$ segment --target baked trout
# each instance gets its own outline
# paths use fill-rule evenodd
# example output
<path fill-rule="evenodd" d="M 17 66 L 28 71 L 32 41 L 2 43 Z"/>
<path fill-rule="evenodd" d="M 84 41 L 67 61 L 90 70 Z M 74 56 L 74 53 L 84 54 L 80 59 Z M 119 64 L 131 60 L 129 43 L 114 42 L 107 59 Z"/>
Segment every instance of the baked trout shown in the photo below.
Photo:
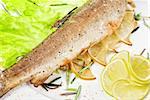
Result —
<path fill-rule="evenodd" d="M 59 28 L 50 36 L 45 40 L 31 52 L 23 58 L 16 64 L 11 67 L 11 68 L 4 71 L 0 74 L 0 96 L 2 96 L 10 90 L 22 83 L 30 81 L 34 84 L 40 84 L 49 77 L 50 74 L 58 68 L 74 58 L 85 48 L 89 47 L 92 44 L 101 40 L 109 34 L 110 34 L 114 33 L 112 32 L 117 29 L 121 23 L 126 9 L 126 1 L 124 0 L 92 0 L 82 7 L 77 9 L 73 15 L 66 21 L 64 25 Z"/>

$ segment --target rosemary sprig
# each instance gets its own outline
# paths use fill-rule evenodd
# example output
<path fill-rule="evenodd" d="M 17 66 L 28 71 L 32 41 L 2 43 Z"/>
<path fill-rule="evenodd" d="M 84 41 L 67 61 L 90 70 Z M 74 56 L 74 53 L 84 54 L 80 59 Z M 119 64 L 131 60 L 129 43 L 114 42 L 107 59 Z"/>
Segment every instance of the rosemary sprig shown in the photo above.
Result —
<path fill-rule="evenodd" d="M 75 82 L 76 77 L 77 76 L 75 76 L 70 83 L 73 84 L 74 80 Z"/>
<path fill-rule="evenodd" d="M 60 94 L 62 96 L 74 95 L 78 93 L 75 92 L 68 92 Z"/>
<path fill-rule="evenodd" d="M 82 68 L 79 72 L 80 74 L 84 72 L 86 70 L 90 68 L 90 66 L 93 66 L 91 65 L 95 62 L 91 61 L 88 66 Z"/>
<path fill-rule="evenodd" d="M 78 89 L 76 93 L 75 99 L 73 100 L 77 100 L 79 98 L 81 91 L 82 88 L 81 85 L 78 87 Z"/>
<path fill-rule="evenodd" d="M 61 84 L 55 84 L 51 86 L 52 85 L 47 85 L 43 84 L 44 87 L 48 89 L 46 90 L 51 89 L 55 89 L 61 86 L 62 86 L 62 82 Z"/>
<path fill-rule="evenodd" d="M 66 92 L 59 95 L 64 96 L 65 96 L 77 94 L 77 89 L 75 88 L 67 88 L 67 91 L 72 91 L 70 92 Z"/>
<path fill-rule="evenodd" d="M 50 86 L 55 86 L 53 87 L 57 86 L 61 86 L 61 84 L 49 84 L 45 83 L 45 85 Z"/>
<path fill-rule="evenodd" d="M 50 89 L 55 89 L 63 85 L 61 84 L 63 83 L 57 84 L 55 84 L 53 83 L 62 77 L 58 77 L 48 83 L 44 83 L 41 85 L 47 92 L 49 88 Z"/>
<path fill-rule="evenodd" d="M 72 91 L 76 92 L 78 90 L 75 88 L 67 88 L 67 91 Z"/>
<path fill-rule="evenodd" d="M 150 59 L 150 55 L 147 51 L 147 59 L 149 60 Z"/>
<path fill-rule="evenodd" d="M 131 33 L 133 33 L 137 31 L 140 27 L 139 26 L 135 28 Z"/>
<path fill-rule="evenodd" d="M 69 69 L 66 71 L 66 79 L 67 87 L 68 89 L 70 79 L 70 75 L 71 73 Z"/>
<path fill-rule="evenodd" d="M 48 90 L 46 86 L 42 84 L 42 86 L 41 84 L 42 88 L 46 90 L 47 92 Z"/>
<path fill-rule="evenodd" d="M 143 22 L 146 27 L 149 28 L 150 28 L 150 25 L 147 23 L 145 18 L 143 18 Z"/>
<path fill-rule="evenodd" d="M 49 6 L 62 6 L 69 5 L 67 3 L 64 3 L 60 4 L 52 4 Z"/>
<path fill-rule="evenodd" d="M 140 54 L 140 55 L 144 55 L 142 54 L 144 53 L 146 49 L 143 49 L 141 53 Z"/>
<path fill-rule="evenodd" d="M 52 83 L 60 79 L 62 77 L 58 77 L 49 82 L 50 83 Z"/>

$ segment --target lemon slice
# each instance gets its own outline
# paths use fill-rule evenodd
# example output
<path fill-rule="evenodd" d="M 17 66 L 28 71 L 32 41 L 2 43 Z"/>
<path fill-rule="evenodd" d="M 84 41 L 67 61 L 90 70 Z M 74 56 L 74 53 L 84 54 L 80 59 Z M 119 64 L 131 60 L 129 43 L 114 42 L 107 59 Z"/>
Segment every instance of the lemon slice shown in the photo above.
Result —
<path fill-rule="evenodd" d="M 90 68 L 93 63 L 93 62 L 87 52 L 83 53 L 77 56 L 77 58 L 73 59 L 73 60 L 70 64 L 71 71 L 76 74 L 76 76 L 80 77 L 81 79 L 88 80 L 93 80 L 97 78 L 92 74 L 92 73 L 90 69 Z"/>
<path fill-rule="evenodd" d="M 112 86 L 114 82 L 121 79 L 125 79 L 128 78 L 128 71 L 125 64 L 123 60 L 119 59 L 117 59 L 113 61 L 107 65 L 105 70 L 103 71 L 101 79 L 102 85 L 102 86 L 107 93 L 111 95 L 112 95 Z"/>
<path fill-rule="evenodd" d="M 137 55 L 133 57 L 132 57 L 131 61 L 131 65 L 130 69 L 134 77 L 138 79 L 140 81 L 142 82 L 140 83 L 150 84 L 150 61 L 143 57 L 144 56 L 139 56 Z"/>
<path fill-rule="evenodd" d="M 149 90 L 149 85 L 143 85 L 139 86 L 135 84 L 133 84 L 126 80 L 119 80 L 117 81 L 113 84 L 112 93 L 114 97 L 118 100 L 140 100 L 146 96 L 148 94 Z"/>
<path fill-rule="evenodd" d="M 136 81 L 134 82 L 145 84 L 149 84 L 150 82 L 150 61 L 149 61 L 145 58 L 141 56 L 134 56 L 131 60 L 130 55 L 128 51 L 123 51 L 117 54 L 112 57 L 111 61 L 113 61 L 117 59 L 123 59 L 126 63 L 126 65 L 129 71 L 129 73 L 131 80 Z M 147 76 L 147 80 L 146 78 Z M 138 67 L 139 66 L 141 67 Z"/>
<path fill-rule="evenodd" d="M 110 61 L 111 62 L 117 59 L 121 59 L 125 61 L 127 63 L 131 62 L 130 61 L 130 55 L 128 51 L 122 51 L 118 53 L 113 56 Z"/>
<path fill-rule="evenodd" d="M 92 74 L 92 73 L 90 69 L 88 69 L 84 70 L 81 74 L 80 72 L 82 69 L 82 67 L 78 65 L 71 62 L 71 71 L 76 74 L 76 75 L 82 79 L 87 80 L 93 80 L 97 78 Z"/>

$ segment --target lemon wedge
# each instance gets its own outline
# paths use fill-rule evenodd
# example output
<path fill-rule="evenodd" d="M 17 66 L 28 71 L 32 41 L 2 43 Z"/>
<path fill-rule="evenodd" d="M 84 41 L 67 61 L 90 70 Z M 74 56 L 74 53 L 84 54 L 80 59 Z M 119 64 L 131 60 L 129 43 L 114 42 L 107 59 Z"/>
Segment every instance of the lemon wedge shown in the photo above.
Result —
<path fill-rule="evenodd" d="M 128 77 L 128 70 L 127 69 L 124 61 L 120 59 L 117 59 L 113 61 L 107 65 L 105 70 L 103 71 L 101 79 L 102 79 L 101 83 L 102 81 L 102 86 L 107 93 L 111 95 L 112 95 L 112 85 L 113 85 L 115 81 L 122 79 L 127 79 Z"/>
<path fill-rule="evenodd" d="M 117 81 L 113 84 L 112 91 L 113 96 L 118 100 L 140 100 L 144 98 L 148 93 L 150 87 L 148 86 L 150 85 L 144 85 L 138 86 L 140 85 L 133 84 L 129 81 L 125 80 L 119 80 Z"/>

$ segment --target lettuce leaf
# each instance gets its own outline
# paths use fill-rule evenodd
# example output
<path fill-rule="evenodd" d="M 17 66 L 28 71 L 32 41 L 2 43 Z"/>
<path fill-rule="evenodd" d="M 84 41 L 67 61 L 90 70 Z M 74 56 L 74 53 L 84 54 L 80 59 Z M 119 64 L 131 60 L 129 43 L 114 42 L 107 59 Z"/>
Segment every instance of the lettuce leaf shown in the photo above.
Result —
<path fill-rule="evenodd" d="M 0 68 L 6 69 L 11 67 L 14 64 L 22 57 L 28 53 L 39 44 L 48 36 L 54 32 L 56 30 L 52 28 L 52 26 L 56 21 L 61 19 L 70 11 L 75 7 L 78 6 L 78 7 L 84 4 L 87 0 L 1 0 L 4 2 L 0 3 L 2 9 L 0 9 Z"/>

